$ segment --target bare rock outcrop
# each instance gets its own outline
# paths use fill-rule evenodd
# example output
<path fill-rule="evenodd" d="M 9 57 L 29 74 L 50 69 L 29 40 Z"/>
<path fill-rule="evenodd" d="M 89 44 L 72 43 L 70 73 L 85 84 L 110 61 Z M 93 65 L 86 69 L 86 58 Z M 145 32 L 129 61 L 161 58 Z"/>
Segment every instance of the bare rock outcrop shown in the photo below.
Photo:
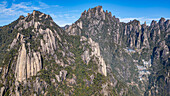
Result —
<path fill-rule="evenodd" d="M 99 73 L 100 71 L 103 75 L 107 76 L 106 65 L 104 60 L 102 56 L 101 55 L 100 51 L 99 44 L 95 42 L 94 42 L 90 37 L 88 42 L 91 46 L 92 50 L 91 56 L 96 56 L 99 60 Z"/>
<path fill-rule="evenodd" d="M 19 39 L 20 33 L 18 33 L 16 39 L 15 37 L 13 41 L 10 45 L 10 49 L 12 49 L 16 44 Z"/>
<path fill-rule="evenodd" d="M 15 73 L 16 77 L 16 80 L 21 82 L 22 81 L 26 79 L 26 70 L 25 72 L 26 68 L 26 62 L 27 56 L 26 52 L 25 43 L 23 43 L 21 48 L 20 49 L 20 50 L 17 61 L 16 69 Z"/>
<path fill-rule="evenodd" d="M 35 74 L 42 69 L 42 65 L 41 56 L 40 52 L 34 52 L 33 50 L 29 50 L 31 49 L 29 48 L 28 47 L 29 51 L 28 53 L 26 47 L 24 37 L 23 35 L 20 35 L 21 39 L 21 41 L 20 41 L 22 45 L 21 46 L 19 50 L 17 61 L 15 73 L 16 80 L 20 82 L 24 81 L 25 80 L 31 76 L 37 75 Z"/>
<path fill-rule="evenodd" d="M 5 89 L 4 85 L 3 87 L 1 87 L 0 93 L 1 91 L 0 96 L 1 96 L 5 95 L 3 94 Z"/>
<path fill-rule="evenodd" d="M 88 44 L 90 45 L 92 50 L 90 54 L 89 51 L 89 50 L 84 51 L 83 56 L 82 54 L 82 58 L 88 65 L 88 63 L 93 56 L 95 56 L 98 60 L 97 65 L 98 63 L 98 69 L 99 67 L 98 71 L 105 76 L 107 76 L 107 74 L 106 65 L 104 60 L 102 56 L 101 55 L 100 51 L 99 44 L 94 41 L 90 38 L 88 40 Z M 86 40 L 84 36 L 82 36 L 80 40 L 83 41 L 81 40 Z"/>
<path fill-rule="evenodd" d="M 48 55 L 50 52 L 50 54 L 54 54 L 54 52 L 56 49 L 56 44 L 54 34 L 49 28 L 45 29 L 47 30 L 39 29 L 40 34 L 43 34 L 43 40 L 42 38 L 40 42 L 42 49 L 42 50 L 45 54 L 47 51 Z M 60 40 L 62 39 L 58 36 L 60 35 L 57 35 L 59 39 Z"/>
<path fill-rule="evenodd" d="M 58 82 L 60 82 L 66 79 L 67 71 L 65 70 L 61 70 L 59 73 L 59 75 L 55 75 L 55 79 L 56 78 Z"/>

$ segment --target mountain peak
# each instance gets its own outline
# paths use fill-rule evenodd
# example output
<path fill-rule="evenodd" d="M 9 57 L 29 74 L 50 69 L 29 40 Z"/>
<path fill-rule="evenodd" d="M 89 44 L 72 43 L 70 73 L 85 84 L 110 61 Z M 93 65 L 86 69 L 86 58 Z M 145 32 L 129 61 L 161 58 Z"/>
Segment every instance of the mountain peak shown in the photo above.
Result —
<path fill-rule="evenodd" d="M 93 8 L 89 8 L 87 11 L 87 12 L 96 11 L 96 10 L 102 12 L 103 10 L 102 6 L 97 6 Z"/>
<path fill-rule="evenodd" d="M 28 19 L 24 19 L 29 21 L 34 19 L 34 21 L 42 21 L 46 20 L 44 21 L 48 20 L 52 20 L 52 17 L 49 15 L 36 10 L 32 10 L 34 11 L 30 14 L 28 12 L 28 16 L 26 18 Z"/>
<path fill-rule="evenodd" d="M 20 14 L 19 19 L 21 19 L 25 18 L 22 14 L 21 16 Z"/>
<path fill-rule="evenodd" d="M 26 18 L 32 18 L 40 20 L 42 19 L 43 20 L 44 19 L 45 20 L 49 19 L 47 20 L 52 20 L 51 16 L 50 16 L 47 14 L 45 14 L 39 11 L 35 10 L 32 11 L 34 12 L 30 13 L 32 14 L 28 13 Z"/>
<path fill-rule="evenodd" d="M 136 19 L 133 20 L 127 23 L 130 24 L 131 24 L 135 25 L 140 26 L 140 21 Z"/>
<path fill-rule="evenodd" d="M 27 29 L 28 27 L 35 26 L 37 28 L 38 25 L 43 24 L 50 25 L 51 23 L 51 26 L 53 21 L 51 16 L 47 14 L 45 14 L 39 11 L 34 10 L 32 13 L 27 13 L 27 15 L 25 18 L 22 14 L 18 19 L 19 20 L 18 23 L 15 27 L 16 29 L 21 28 L 18 30 Z"/>
<path fill-rule="evenodd" d="M 107 11 L 103 10 L 102 6 L 97 6 L 93 8 L 88 8 L 90 9 L 86 10 L 82 13 L 80 18 L 79 21 L 85 21 L 86 22 L 88 20 L 94 20 L 95 23 L 97 18 L 98 21 L 101 21 L 102 19 L 102 21 L 107 19 L 108 20 L 114 22 L 120 22 L 118 17 L 117 19 L 114 15 L 113 17 L 112 14 L 110 11 L 106 10 Z"/>
<path fill-rule="evenodd" d="M 101 9 L 103 7 L 99 5 L 94 8 L 97 8 Z"/>
<path fill-rule="evenodd" d="M 167 20 L 165 18 L 161 17 L 160 21 L 159 19 L 159 24 L 161 25 Z"/>
<path fill-rule="evenodd" d="M 89 19 L 92 18 L 96 18 L 105 20 L 107 14 L 109 17 L 110 18 L 112 18 L 112 16 L 111 12 L 106 11 L 109 13 L 107 13 L 103 10 L 102 6 L 97 6 L 93 8 L 89 8 L 86 12 L 86 10 L 81 14 L 81 18 L 85 18 Z"/>
<path fill-rule="evenodd" d="M 34 15 L 38 15 L 45 14 L 41 12 L 36 10 L 33 10 L 32 14 Z"/>
<path fill-rule="evenodd" d="M 153 26 L 157 24 L 157 21 L 153 20 L 152 21 L 150 25 L 151 26 Z"/>
<path fill-rule="evenodd" d="M 96 6 L 94 9 L 101 11 L 103 11 L 103 10 L 102 6 Z"/>

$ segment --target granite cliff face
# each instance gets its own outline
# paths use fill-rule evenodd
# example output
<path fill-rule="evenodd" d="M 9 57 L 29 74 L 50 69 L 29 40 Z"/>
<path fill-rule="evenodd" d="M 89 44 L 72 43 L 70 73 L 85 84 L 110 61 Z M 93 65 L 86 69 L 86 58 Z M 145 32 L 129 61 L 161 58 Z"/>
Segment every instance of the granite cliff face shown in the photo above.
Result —
<path fill-rule="evenodd" d="M 168 91 L 170 87 L 169 84 L 169 80 L 167 77 L 169 73 L 169 41 L 170 23 L 169 25 L 170 20 L 166 20 L 162 18 L 157 22 L 153 20 L 149 26 L 145 23 L 141 25 L 138 20 L 134 20 L 127 23 L 120 22 L 119 19 L 114 16 L 112 16 L 111 12 L 105 11 L 102 8 L 102 6 L 98 6 L 87 10 L 82 13 L 80 18 L 66 29 L 65 29 L 68 34 L 73 35 L 78 35 L 88 37 L 98 43 L 101 51 L 102 56 L 103 56 L 105 61 L 111 68 L 111 72 L 115 73 L 117 78 L 122 79 L 120 80 L 124 82 L 130 87 L 131 87 L 134 92 L 139 95 L 166 95 L 170 93 Z M 161 88 L 158 87 L 160 82 L 160 77 L 162 81 L 163 80 Z M 162 68 L 160 73 L 159 68 Z M 161 91 L 165 89 L 167 91 Z"/>
<path fill-rule="evenodd" d="M 19 42 L 21 43 L 21 47 L 19 48 L 19 52 L 18 54 L 16 67 L 15 74 L 16 81 L 22 82 L 23 81 L 28 79 L 26 78 L 30 78 L 28 77 L 33 76 L 37 74 L 37 72 L 41 70 L 42 69 L 42 65 L 41 56 L 40 52 L 35 52 L 30 50 L 30 46 L 29 44 L 31 43 L 28 43 L 28 52 L 27 52 L 25 43 L 24 36 L 19 33 L 18 34 L 16 39 L 20 40 Z"/>
<path fill-rule="evenodd" d="M 94 42 L 90 37 L 88 41 L 88 42 L 91 47 L 91 53 L 89 56 L 89 50 L 86 50 L 82 56 L 82 58 L 86 63 L 87 61 L 87 65 L 88 64 L 90 60 L 93 56 L 97 58 L 99 60 L 97 62 L 99 63 L 98 67 L 98 71 L 105 76 L 107 76 L 107 73 L 105 61 L 104 61 L 102 56 L 101 56 L 99 47 L 98 43 Z M 87 40 L 87 38 L 83 36 L 81 40 L 81 41 L 86 40 Z"/>

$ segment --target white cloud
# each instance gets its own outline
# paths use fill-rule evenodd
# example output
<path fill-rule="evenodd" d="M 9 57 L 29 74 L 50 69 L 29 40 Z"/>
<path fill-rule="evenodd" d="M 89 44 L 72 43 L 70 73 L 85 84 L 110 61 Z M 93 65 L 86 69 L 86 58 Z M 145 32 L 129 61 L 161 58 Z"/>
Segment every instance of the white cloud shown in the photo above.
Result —
<path fill-rule="evenodd" d="M 40 2 L 38 2 L 40 7 L 43 9 L 54 7 L 62 7 L 58 5 L 48 5 L 45 3 L 38 1 Z"/>
<path fill-rule="evenodd" d="M 61 7 L 58 5 L 54 5 L 54 7 Z"/>
<path fill-rule="evenodd" d="M 42 2 L 39 2 L 39 6 L 42 8 L 49 8 L 49 5 L 46 4 Z"/>
<path fill-rule="evenodd" d="M 3 19 L 12 21 L 16 19 L 20 15 L 28 15 L 26 14 L 32 12 L 32 10 L 38 10 L 56 8 L 63 8 L 62 6 L 56 5 L 49 5 L 43 2 L 38 1 L 34 2 L 34 5 L 31 1 L 29 2 L 23 2 L 17 3 L 13 2 L 11 3 L 13 4 L 9 5 L 10 2 L 5 1 L 1 2 L 0 3 L 0 9 L 1 7 L 0 14 L 0 20 L 4 20 Z M 67 24 L 71 24 L 73 22 L 77 20 L 79 15 L 74 16 L 76 12 L 79 12 L 79 10 L 71 10 L 59 12 L 55 12 L 55 15 L 54 12 L 50 12 L 50 9 L 48 13 L 51 15 L 51 16 L 55 22 L 61 26 L 63 26 Z M 0 24 L 5 24 L 1 22 Z M 36 6 L 35 4 L 36 2 Z M 8 21 L 7 23 L 9 23 Z"/>
<path fill-rule="evenodd" d="M 0 3 L 1 10 L 0 11 L 0 15 L 11 16 L 17 15 L 20 14 L 21 15 L 22 14 L 26 15 L 25 14 L 29 12 L 27 11 L 36 10 L 40 9 L 40 7 L 34 6 L 33 6 L 31 2 L 22 2 L 18 4 L 12 3 L 12 5 L 8 7 L 8 5 L 6 1 L 4 1 Z"/>
<path fill-rule="evenodd" d="M 53 18 L 56 18 L 59 17 L 54 14 L 48 14 Z"/>
<path fill-rule="evenodd" d="M 126 22 L 126 23 L 130 21 L 135 19 L 138 20 L 143 19 L 141 18 L 120 18 L 121 23 L 122 22 Z"/>
<path fill-rule="evenodd" d="M 66 25 L 71 25 L 72 23 L 65 22 L 61 21 L 55 21 L 55 23 L 61 27 L 64 27 Z"/>
<path fill-rule="evenodd" d="M 131 21 L 135 19 L 140 21 L 141 25 L 142 24 L 146 21 L 146 24 L 149 25 L 150 25 L 151 21 L 153 20 L 157 21 L 161 19 L 159 18 L 150 18 L 140 17 L 138 18 L 120 18 L 121 23 L 122 22 L 125 22 L 126 23 Z M 164 19 L 168 19 L 170 18 L 166 18 Z"/>
<path fill-rule="evenodd" d="M 51 13 L 53 14 L 49 14 L 53 19 L 55 23 L 62 27 L 66 25 L 70 25 L 78 19 L 79 18 L 75 18 L 77 17 L 70 14 L 61 14 L 63 13 L 59 14 L 55 15 L 56 14 Z"/>
<path fill-rule="evenodd" d="M 33 2 L 21 2 L 17 4 L 16 3 L 12 3 L 12 5 L 10 6 L 8 6 L 8 2 L 6 1 L 2 1 L 4 2 L 0 2 L 0 8 L 1 8 L 0 12 L 0 16 L 3 15 L 4 17 L 4 15 L 8 16 L 12 16 L 20 14 L 21 15 L 26 15 L 27 13 L 33 11 L 31 10 L 35 10 L 46 9 L 52 7 L 59 7 L 59 5 L 50 5 L 50 6 L 42 2 L 36 2 L 39 4 L 37 5 L 36 6 L 31 3 Z"/>

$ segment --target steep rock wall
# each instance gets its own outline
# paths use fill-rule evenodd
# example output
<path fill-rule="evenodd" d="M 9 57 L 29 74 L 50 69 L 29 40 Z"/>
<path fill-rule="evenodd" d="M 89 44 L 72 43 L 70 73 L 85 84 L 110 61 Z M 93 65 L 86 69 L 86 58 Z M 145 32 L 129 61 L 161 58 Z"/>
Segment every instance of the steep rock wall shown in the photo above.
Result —
<path fill-rule="evenodd" d="M 105 76 L 107 76 L 107 74 L 106 65 L 104 60 L 102 56 L 101 55 L 100 51 L 99 44 L 95 42 L 90 38 L 88 40 L 88 44 L 90 45 L 92 50 L 90 55 L 89 50 L 86 50 L 82 56 L 82 58 L 85 62 L 86 60 L 87 65 L 88 63 L 93 56 L 95 56 L 98 60 L 97 65 L 98 63 L 98 71 Z M 86 39 L 83 35 L 81 39 L 82 40 L 86 40 Z"/>
<path fill-rule="evenodd" d="M 22 45 L 21 46 L 19 50 L 17 61 L 15 73 L 16 80 L 21 82 L 22 81 L 23 81 L 30 77 L 31 76 L 37 75 L 35 74 L 42 69 L 42 65 L 41 56 L 40 52 L 35 52 L 32 50 L 31 52 L 30 47 L 29 45 L 28 47 L 29 51 L 28 53 L 25 46 L 25 42 L 24 37 L 23 35 L 20 35 L 21 39 L 21 41 L 20 41 Z"/>

